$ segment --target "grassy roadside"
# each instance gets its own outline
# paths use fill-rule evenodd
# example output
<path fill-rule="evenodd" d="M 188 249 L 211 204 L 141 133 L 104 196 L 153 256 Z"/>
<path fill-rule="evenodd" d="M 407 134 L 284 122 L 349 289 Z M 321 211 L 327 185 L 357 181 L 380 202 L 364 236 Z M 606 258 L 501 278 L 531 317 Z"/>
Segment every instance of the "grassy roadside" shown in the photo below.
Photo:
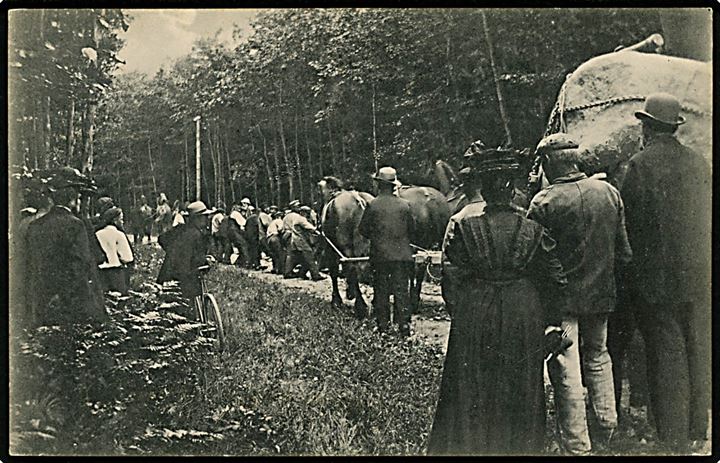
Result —
<path fill-rule="evenodd" d="M 72 364 L 76 376 L 69 384 L 82 394 L 69 394 L 66 387 L 55 388 L 57 397 L 40 396 L 33 407 L 15 406 L 16 422 L 26 425 L 22 448 L 25 452 L 101 454 L 276 455 L 422 454 L 434 411 L 442 357 L 434 348 L 376 334 L 370 327 L 332 309 L 327 301 L 256 280 L 237 268 L 220 266 L 209 273 L 208 282 L 219 301 L 225 317 L 228 342 L 223 353 L 211 353 L 201 345 L 189 350 L 167 352 L 165 339 L 177 329 L 163 312 L 140 322 L 132 318 L 144 342 L 130 342 L 115 332 L 96 335 L 100 341 L 73 357 L 54 358 L 52 350 L 35 347 L 27 352 L 43 366 Z M 132 279 L 133 288 L 143 292 L 142 283 L 154 280 L 161 252 L 155 247 L 143 246 L 136 250 L 140 262 Z M 160 303 L 158 296 L 143 296 L 145 306 L 132 308 L 138 314 L 147 313 Z M 63 406 L 55 418 L 42 410 L 59 401 Z M 69 409 L 80 411 L 71 424 L 61 418 Z M 68 333 L 76 337 L 96 336 L 85 328 Z M 132 356 L 133 384 L 123 371 Z M 100 379 L 106 384 L 99 395 L 91 385 Z M 116 343 L 114 352 L 107 347 L 106 338 Z M 132 350 L 145 349 L 136 361 Z M 128 307 L 115 314 L 127 318 Z M 100 358 L 103 362 L 87 361 L 89 350 L 93 359 Z M 59 369 L 45 368 L 56 376 Z"/>
<path fill-rule="evenodd" d="M 442 357 L 435 350 L 424 345 L 414 345 L 393 337 L 382 337 L 347 314 L 336 312 L 326 301 L 287 290 L 276 284 L 260 283 L 234 267 L 221 267 L 211 275 L 211 286 L 220 299 L 227 321 L 229 343 L 208 385 L 208 405 L 230 413 L 243 407 L 268 418 L 265 427 L 275 450 L 284 454 L 415 454 L 422 453 L 434 410 Z"/>
<path fill-rule="evenodd" d="M 98 455 L 422 455 L 434 413 L 443 355 L 439 349 L 422 342 L 377 335 L 372 322 L 360 323 L 350 313 L 334 310 L 327 300 L 272 281 L 264 281 L 236 267 L 218 266 L 208 274 L 208 282 L 224 313 L 228 344 L 222 353 L 214 352 L 185 318 L 174 297 L 148 284 L 157 274 L 162 253 L 155 244 L 136 247 L 138 266 L 131 279 L 135 293 L 127 302 L 109 307 L 113 322 L 102 329 L 85 326 L 41 329 L 13 344 L 23 345 L 11 366 L 11 451 L 15 454 Z M 643 407 L 626 406 L 629 412 L 618 432 L 612 453 L 618 455 L 641 455 L 665 453 L 656 440 Z M 547 442 L 552 443 L 555 418 L 551 388 L 546 384 Z"/>

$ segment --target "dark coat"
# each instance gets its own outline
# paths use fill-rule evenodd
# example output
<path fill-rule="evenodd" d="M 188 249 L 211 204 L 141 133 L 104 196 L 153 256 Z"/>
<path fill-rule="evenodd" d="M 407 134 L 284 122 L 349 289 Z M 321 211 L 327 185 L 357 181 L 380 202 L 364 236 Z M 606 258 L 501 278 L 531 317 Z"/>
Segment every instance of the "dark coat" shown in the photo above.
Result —
<path fill-rule="evenodd" d="M 709 165 L 701 156 L 681 144 L 670 134 L 653 139 L 644 150 L 630 158 L 621 191 L 625 202 L 628 233 L 634 253 L 633 263 L 629 272 L 630 283 L 648 302 L 655 303 L 666 301 L 684 302 L 709 297 L 711 260 L 711 241 L 712 181 Z"/>
<path fill-rule="evenodd" d="M 545 402 L 543 386 L 543 334 L 546 318 L 546 308 L 556 308 L 562 299 L 562 290 L 566 282 L 560 263 L 554 253 L 555 243 L 540 224 L 526 218 L 515 208 L 508 205 L 487 205 L 477 201 L 470 203 L 450 219 L 444 242 L 443 298 L 453 307 L 452 320 L 437 410 L 429 439 L 428 454 L 530 454 L 542 451 L 545 432 Z"/>
<path fill-rule="evenodd" d="M 247 217 L 245 225 L 245 234 L 248 241 L 249 242 L 254 244 L 259 242 L 261 234 L 261 229 L 262 225 L 260 222 L 258 214 L 254 213 Z"/>
<path fill-rule="evenodd" d="M 528 210 L 527 216 L 547 228 L 550 234 L 557 242 L 557 254 L 566 272 L 568 281 L 567 295 L 569 312 L 574 315 L 608 313 L 616 309 L 616 280 L 615 275 L 617 264 L 624 265 L 630 261 L 632 254 L 626 233 L 623 201 L 618 190 L 606 181 L 588 177 L 581 172 L 553 180 L 552 184 L 535 195 Z"/>
<path fill-rule="evenodd" d="M 26 287 L 28 291 L 28 302 L 36 323 L 41 324 L 72 322 L 86 322 L 103 321 L 107 319 L 97 276 L 97 259 L 91 254 L 88 226 L 68 210 L 62 207 L 55 206 L 45 215 L 32 222 L 28 227 L 26 239 L 27 260 L 26 273 Z"/>
<path fill-rule="evenodd" d="M 166 254 L 158 275 L 157 282 L 162 283 L 174 280 L 179 281 L 184 295 L 189 298 L 200 294 L 199 275 L 197 268 L 206 264 L 206 258 L 209 242 L 208 235 L 193 225 L 187 224 L 181 224 L 170 229 L 158 237 L 158 242 Z"/>
<path fill-rule="evenodd" d="M 371 241 L 370 258 L 371 262 L 392 261 L 413 261 L 413 255 L 410 238 L 414 233 L 415 223 L 412 216 L 409 202 L 393 195 L 387 194 L 380 194 L 368 205 L 363 214 L 359 227 L 360 233 Z"/>

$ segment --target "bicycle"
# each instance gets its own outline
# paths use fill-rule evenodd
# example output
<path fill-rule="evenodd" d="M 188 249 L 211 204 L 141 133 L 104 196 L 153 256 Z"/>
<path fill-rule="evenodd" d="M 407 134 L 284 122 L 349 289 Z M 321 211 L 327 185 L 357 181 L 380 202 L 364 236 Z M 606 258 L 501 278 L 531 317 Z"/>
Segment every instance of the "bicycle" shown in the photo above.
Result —
<path fill-rule="evenodd" d="M 225 333 L 224 326 L 220 310 L 216 300 L 213 294 L 209 292 L 204 276 L 204 273 L 210 269 L 210 265 L 205 265 L 198 267 L 201 289 L 201 294 L 195 297 L 195 307 L 200 321 L 211 326 L 208 337 L 214 338 L 217 342 L 219 350 L 223 348 L 225 343 Z"/>

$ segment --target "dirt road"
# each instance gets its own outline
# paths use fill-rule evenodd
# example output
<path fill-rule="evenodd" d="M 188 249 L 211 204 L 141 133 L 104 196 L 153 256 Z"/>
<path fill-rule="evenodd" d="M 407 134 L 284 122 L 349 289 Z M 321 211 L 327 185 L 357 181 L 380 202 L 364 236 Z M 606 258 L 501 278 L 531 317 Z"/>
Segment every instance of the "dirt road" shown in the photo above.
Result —
<path fill-rule="evenodd" d="M 449 333 L 450 323 L 449 315 L 441 308 L 443 304 L 439 285 L 426 282 L 423 286 L 421 298 L 424 307 L 420 314 L 412 316 L 412 337 L 438 346 L 445 352 Z M 248 274 L 264 281 L 279 283 L 289 288 L 297 289 L 329 301 L 331 297 L 331 282 L 329 277 L 324 280 L 318 282 L 302 279 L 285 279 L 266 270 L 261 271 L 247 270 Z M 361 285 L 361 290 L 368 305 L 372 299 L 372 287 L 365 285 Z M 344 298 L 346 285 L 345 281 L 341 279 L 339 285 L 341 293 Z M 268 262 L 264 260 L 263 264 L 269 267 Z M 352 302 L 345 301 L 347 306 Z"/>

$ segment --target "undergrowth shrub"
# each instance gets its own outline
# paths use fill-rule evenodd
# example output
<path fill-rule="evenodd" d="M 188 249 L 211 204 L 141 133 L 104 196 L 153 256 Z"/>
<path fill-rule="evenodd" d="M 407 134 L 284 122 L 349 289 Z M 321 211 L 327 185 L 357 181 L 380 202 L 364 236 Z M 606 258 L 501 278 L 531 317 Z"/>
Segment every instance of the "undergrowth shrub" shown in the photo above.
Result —
<path fill-rule="evenodd" d="M 189 309 L 175 293 L 153 284 L 162 253 L 155 245 L 136 247 L 138 265 L 132 278 L 133 292 L 126 298 L 107 298 L 111 322 L 98 329 L 90 326 L 42 327 L 18 337 L 11 360 L 11 453 L 16 454 L 183 454 L 187 455 L 356 454 L 422 454 L 435 408 L 442 354 L 430 346 L 374 332 L 373 323 L 354 320 L 350 311 L 338 312 L 327 301 L 273 284 L 261 282 L 236 267 L 219 266 L 208 275 L 210 289 L 215 293 L 225 320 L 228 342 L 223 352 L 214 352 L 211 341 L 199 335 L 199 324 L 187 319 Z"/>

